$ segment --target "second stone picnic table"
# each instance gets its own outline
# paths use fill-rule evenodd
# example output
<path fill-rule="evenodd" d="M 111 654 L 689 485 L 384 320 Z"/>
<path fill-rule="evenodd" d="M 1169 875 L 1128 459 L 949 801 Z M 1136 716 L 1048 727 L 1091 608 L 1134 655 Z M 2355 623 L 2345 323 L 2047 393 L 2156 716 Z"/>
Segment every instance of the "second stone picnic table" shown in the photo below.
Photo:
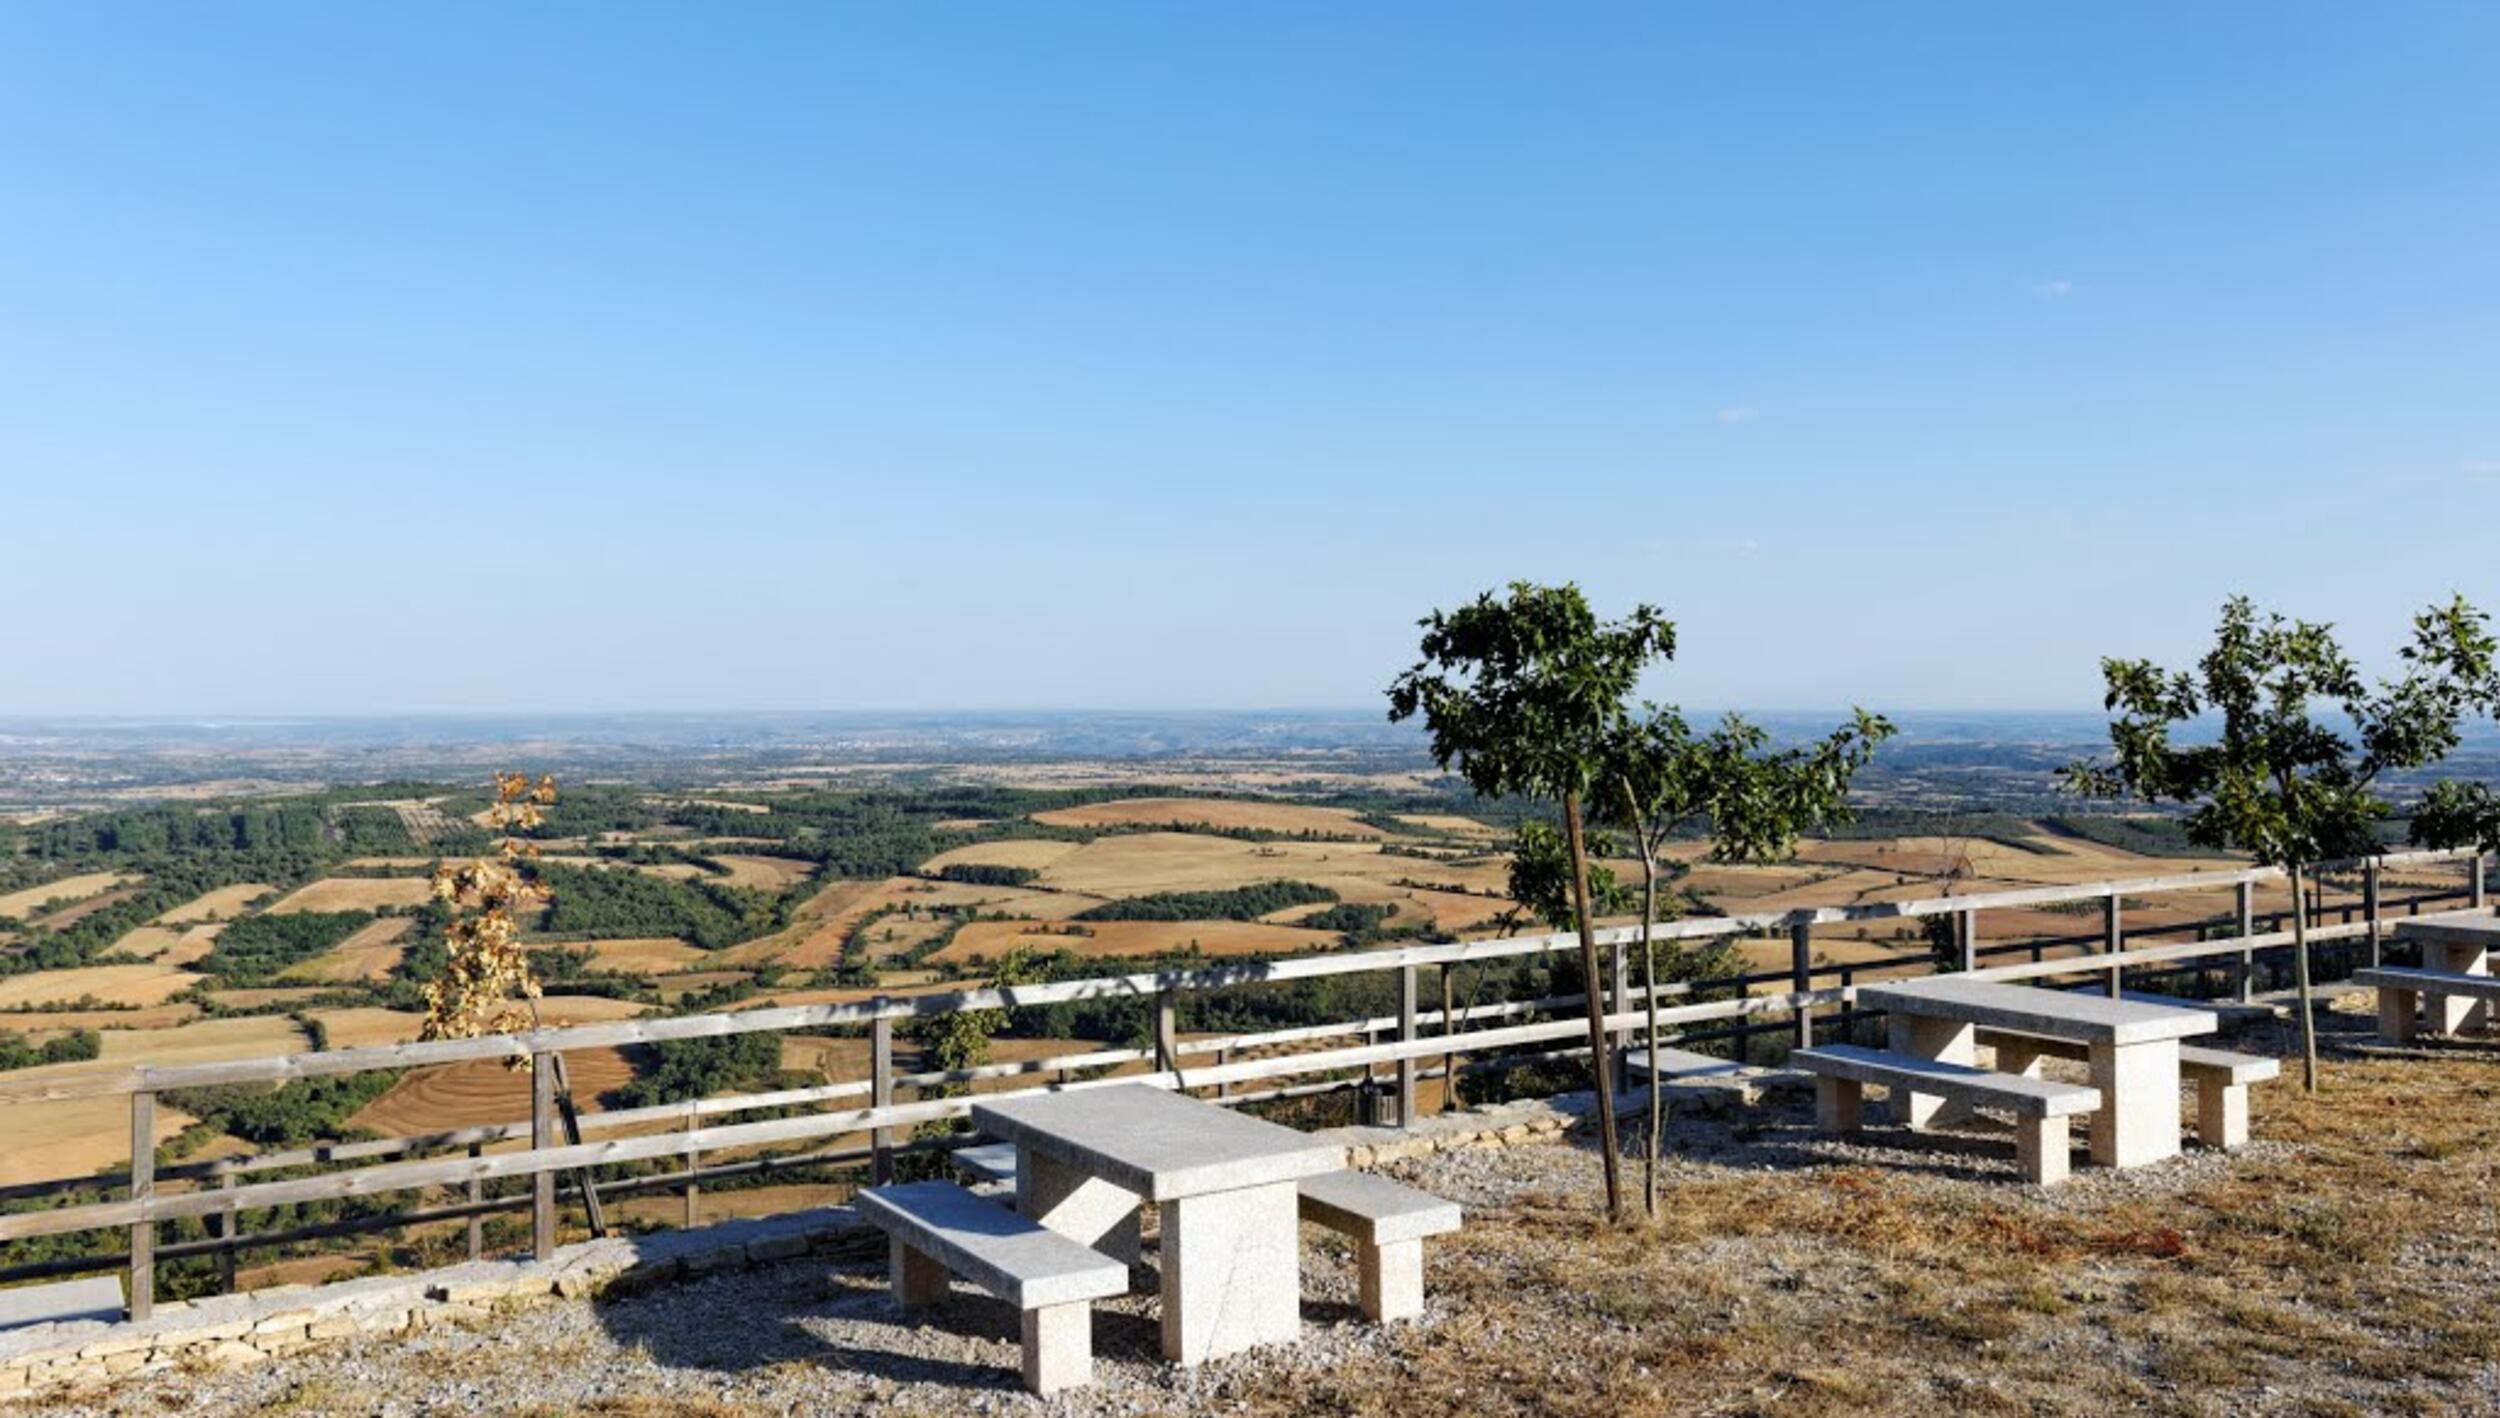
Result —
<path fill-rule="evenodd" d="M 1166 1359 L 1189 1365 L 1262 1344 L 1293 1342 L 1300 1334 L 1300 1254 L 1297 1185 L 1302 1179 L 1343 1169 L 1346 1149 L 1278 1125 L 1152 1086 L 1122 1083 L 974 1103 L 974 1126 L 1017 1147 L 1017 1211 L 1051 1229 L 1134 1263 L 1140 1206 L 1157 1205 L 1161 1224 L 1161 1338 Z"/>
<path fill-rule="evenodd" d="M 2156 1005 L 2077 992 L 1990 981 L 1946 977 L 1858 987 L 1857 1005 L 1887 1014 L 1892 1052 L 1975 1066 L 1978 1028 L 2081 1043 L 2087 1047 L 2091 1085 L 2102 1092 L 2102 1107 L 2090 1114 L 2090 1156 L 2095 1163 L 2122 1169 L 2175 1157 L 2181 1149 L 2179 1040 L 2217 1031 L 2220 1018 L 2210 1009 Z M 1912 1094 L 1903 1120 L 1915 1129 L 1930 1125 L 1945 1100 Z"/>

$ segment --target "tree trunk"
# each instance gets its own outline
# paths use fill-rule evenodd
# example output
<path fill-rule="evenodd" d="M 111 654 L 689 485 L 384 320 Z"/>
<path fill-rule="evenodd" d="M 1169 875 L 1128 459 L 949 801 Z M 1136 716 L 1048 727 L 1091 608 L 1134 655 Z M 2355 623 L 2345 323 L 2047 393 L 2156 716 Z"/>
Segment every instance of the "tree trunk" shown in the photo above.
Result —
<path fill-rule="evenodd" d="M 1645 1158 L 1644 1187 L 1644 1214 L 1654 1220 L 1658 1212 L 1657 1175 L 1662 1153 L 1663 1104 L 1653 928 L 1656 915 L 1656 866 L 1646 838 L 1640 839 L 1643 871 L 1643 918 L 1641 938 L 1646 1024 L 1649 1146 Z"/>
<path fill-rule="evenodd" d="M 2303 868 L 2296 863 L 2287 868 L 2293 905 L 2294 952 L 2301 1043 L 2303 1054 L 2304 1091 L 2314 1094 L 2318 1089 L 2318 1060 L 2312 979 L 2308 943 L 2308 913 L 2303 891 Z"/>
<path fill-rule="evenodd" d="M 1598 1105 L 1598 1140 L 1603 1164 L 1609 1217 L 1619 1222 L 1624 1218 L 1609 1042 L 1605 1024 L 1605 1005 L 1600 988 L 1600 965 L 1593 922 L 1586 849 L 1579 794 L 1568 791 L 1562 796 L 1567 842 L 1572 863 L 1574 902 L 1580 940 L 1592 1056 L 1592 1072 Z"/>

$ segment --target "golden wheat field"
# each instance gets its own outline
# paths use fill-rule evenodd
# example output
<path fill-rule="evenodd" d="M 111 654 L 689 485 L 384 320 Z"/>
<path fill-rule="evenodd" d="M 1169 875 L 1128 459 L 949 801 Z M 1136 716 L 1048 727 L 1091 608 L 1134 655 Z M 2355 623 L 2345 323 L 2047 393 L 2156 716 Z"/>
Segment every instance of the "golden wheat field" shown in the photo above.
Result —
<path fill-rule="evenodd" d="M 124 1096 L 9 1105 L 10 1146 L 0 1149 L 0 1184 L 79 1175 L 128 1163 L 131 1106 Z M 201 1020 L 169 1028 L 101 1029 L 102 1054 L 97 1060 L 17 1071 L 10 1077 L 20 1079 L 122 1069 L 137 1065 L 198 1064 L 303 1049 L 303 1035 L 289 1020 L 275 1015 L 229 1019 Z M 192 1120 L 162 1104 L 157 1111 L 155 1134 L 160 1141 L 173 1136 Z"/>
<path fill-rule="evenodd" d="M 142 964 L 87 966 L 0 978 L 0 1009 L 70 1003 L 91 999 L 109 1005 L 152 1006 L 162 1004 L 202 978 L 172 966 L 154 962 Z"/>
<path fill-rule="evenodd" d="M 530 1116 L 532 1080 L 528 1071 L 510 1069 L 498 1060 L 485 1059 L 413 1071 L 350 1118 L 351 1125 L 391 1136 L 421 1135 L 466 1127 L 526 1120 Z M 612 1049 L 568 1051 L 564 1061 L 577 1104 L 585 1112 L 600 1110 L 600 1094 L 630 1081 L 634 1070 L 623 1052 Z"/>
<path fill-rule="evenodd" d="M 677 938 L 624 938 L 577 942 L 537 944 L 534 949 L 589 950 L 594 967 L 600 970 L 651 975 L 669 975 L 704 963 L 712 958 L 710 953 Z"/>
<path fill-rule="evenodd" d="M 1091 957 L 1140 957 L 1195 947 L 1208 955 L 1285 954 L 1336 947 L 1342 939 L 1337 932 L 1241 921 L 1117 921 L 1083 922 L 976 921 L 962 927 L 951 942 L 931 958 L 939 962 L 968 964 L 978 960 L 995 960 L 1021 945 Z"/>
<path fill-rule="evenodd" d="M 157 917 L 156 923 L 162 925 L 186 925 L 218 920 L 228 920 L 243 914 L 252 904 L 275 893 L 275 888 L 261 883 L 245 883 L 216 889 Z"/>
<path fill-rule="evenodd" d="M 406 954 L 406 946 L 399 943 L 414 925 L 412 917 L 384 917 L 365 924 L 329 950 L 286 969 L 280 978 L 329 983 L 346 983 L 385 980 Z"/>
<path fill-rule="evenodd" d="M 809 878 L 815 870 L 810 863 L 779 857 L 743 855 L 722 855 L 712 858 L 728 869 L 730 885 L 777 893 Z"/>
<path fill-rule="evenodd" d="M 431 882 L 419 877 L 352 878 L 337 877 L 318 880 L 293 892 L 268 908 L 270 914 L 362 911 L 423 905 L 432 899 Z"/>
<path fill-rule="evenodd" d="M 939 875 L 949 866 L 974 865 L 1041 870 L 1078 851 L 1084 844 L 1078 842 L 1036 838 L 1009 838 L 963 846 L 936 855 L 923 864 L 922 871 Z"/>
<path fill-rule="evenodd" d="M 1158 797 L 1139 797 L 1032 813 L 1032 820 L 1057 827 L 1084 828 L 1187 825 L 1219 829 L 1323 834 L 1374 839 L 1389 835 L 1359 820 L 1359 815 L 1349 810 L 1286 802 Z"/>
<path fill-rule="evenodd" d="M 100 872 L 75 875 L 0 896 L 0 918 L 26 920 L 51 903 L 73 904 L 139 880 L 129 873 Z"/>

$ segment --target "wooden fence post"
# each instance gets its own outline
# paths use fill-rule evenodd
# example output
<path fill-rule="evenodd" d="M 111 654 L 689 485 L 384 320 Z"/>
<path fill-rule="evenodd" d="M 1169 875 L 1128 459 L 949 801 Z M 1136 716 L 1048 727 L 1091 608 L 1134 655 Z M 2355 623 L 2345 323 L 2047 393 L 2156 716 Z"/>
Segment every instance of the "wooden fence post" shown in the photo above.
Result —
<path fill-rule="evenodd" d="M 1612 944 L 1610 959 L 1611 985 L 1611 1010 L 1617 1013 L 1626 1012 L 1629 1006 L 1630 975 L 1626 942 L 1618 941 Z M 1620 1094 L 1631 1087 L 1628 1069 L 1628 1051 L 1625 1034 L 1609 1029 L 1607 1036 L 1613 1063 L 1616 1069 L 1616 1089 Z"/>
<path fill-rule="evenodd" d="M 2470 897 L 2472 908 L 2478 910 L 2486 909 L 2487 901 L 2485 859 L 2479 851 L 2473 858 L 2470 865 Z"/>
<path fill-rule="evenodd" d="M 534 1150 L 553 1148 L 557 1138 L 556 1077 L 551 1054 L 543 1052 L 531 1055 L 532 1092 L 531 1142 Z M 556 1173 L 542 1166 L 532 1174 L 533 1186 L 532 1228 L 532 1258 L 542 1261 L 551 1258 L 557 1240 Z"/>
<path fill-rule="evenodd" d="M 2114 889 L 2104 900 L 2104 927 L 2105 953 L 2112 957 L 2113 962 L 2108 968 L 2107 993 L 2110 998 L 2118 998 L 2123 993 L 2123 967 L 2114 960 L 2123 950 L 2122 904 L 2120 896 Z"/>
<path fill-rule="evenodd" d="M 700 1168 L 700 1149 L 690 1143 L 685 1151 L 682 1226 L 686 1229 L 692 1229 L 699 1225 L 700 1207 L 699 1199 L 700 1187 L 698 1176 Z M 690 1133 L 700 1125 L 694 1101 L 687 1104 L 686 1129 Z"/>
<path fill-rule="evenodd" d="M 1229 1045 L 1218 1048 L 1216 1055 L 1216 1066 L 1220 1069 L 1232 1062 L 1234 1050 Z M 1220 1100 L 1231 1097 L 1232 1087 L 1230 1081 L 1219 1081 L 1215 1088 L 1215 1097 Z"/>
<path fill-rule="evenodd" d="M 1794 992 L 1801 995 L 1811 989 L 1811 928 L 1809 924 L 1800 923 L 1791 926 L 1791 984 Z M 1813 1023 L 1810 1008 L 1800 1001 L 1793 1010 L 1795 1047 L 1810 1048 L 1813 1042 Z"/>
<path fill-rule="evenodd" d="M 1966 908 L 1956 913 L 1956 921 L 1961 970 L 1966 973 L 1978 969 L 1978 910 Z"/>
<path fill-rule="evenodd" d="M 2254 899 L 2256 885 L 2248 880 L 2237 883 L 2235 907 L 2237 934 L 2244 941 L 2256 934 Z M 2236 997 L 2242 1004 L 2253 1000 L 2255 955 L 2254 948 L 2243 945 L 2237 959 L 2237 982 Z"/>
<path fill-rule="evenodd" d="M 219 1251 L 220 1294 L 231 1294 L 235 1292 L 238 1247 L 235 1242 L 239 1240 L 239 1215 L 230 1203 L 228 1208 L 210 1217 L 212 1234 L 230 1243 Z M 231 1165 L 222 1161 L 217 1169 L 220 1189 L 231 1192 L 237 1184 L 236 1175 Z"/>
<path fill-rule="evenodd" d="M 1419 1057 L 1408 1052 L 1399 1058 L 1397 1068 L 1399 1123 L 1400 1129 L 1412 1129 L 1418 1121 L 1418 1087 Z M 1400 968 L 1399 1040 L 1402 1044 L 1411 1046 L 1419 1040 L 1417 1012 L 1419 967 L 1410 964 Z"/>
<path fill-rule="evenodd" d="M 154 1197 L 154 1093 L 141 1091 L 131 1094 L 131 1130 L 132 1150 L 128 1199 L 135 1203 L 145 1203 Z M 155 1221 L 141 1218 L 129 1227 L 128 1310 L 132 1321 L 146 1320 L 151 1317 L 153 1300 Z"/>
<path fill-rule="evenodd" d="M 893 1099 L 892 1020 L 880 1012 L 871 1023 L 871 1107 L 881 1109 L 891 1106 Z M 872 1158 L 872 1184 L 885 1186 L 892 1181 L 891 1139 L 889 1130 L 881 1127 L 871 1130 Z M 885 1000 L 880 996 L 877 1002 L 882 1010 Z"/>
<path fill-rule="evenodd" d="M 471 1261 L 477 1261 L 483 1257 L 483 1241 L 484 1215 L 473 1210 L 466 1220 L 467 1257 Z M 466 1198 L 473 1206 L 483 1202 L 483 1181 L 473 1175 L 466 1183 Z M 483 1143 L 471 1143 L 466 1151 L 472 1159 L 483 1157 Z"/>
<path fill-rule="evenodd" d="M 2380 863 L 2378 858 L 2374 856 L 2364 861 L 2364 908 L 2367 930 L 2369 964 L 2374 968 L 2382 964 L 2382 889 Z"/>

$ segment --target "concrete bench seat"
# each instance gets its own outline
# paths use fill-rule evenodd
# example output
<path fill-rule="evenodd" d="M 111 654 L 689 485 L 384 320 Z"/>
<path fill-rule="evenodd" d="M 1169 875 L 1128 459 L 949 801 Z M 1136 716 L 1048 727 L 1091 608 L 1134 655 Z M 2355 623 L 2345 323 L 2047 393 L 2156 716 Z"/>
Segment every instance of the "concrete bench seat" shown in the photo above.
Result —
<path fill-rule="evenodd" d="M 1026 1389 L 1041 1396 L 1089 1383 L 1092 1376 L 1091 1301 L 1126 1293 L 1129 1267 L 948 1181 L 923 1181 L 863 1191 L 854 1199 L 861 1218 L 889 1235 L 892 1284 L 896 1301 L 906 1309 L 929 1305 L 945 1296 L 949 1271 L 1015 1307 L 1022 1316 L 1022 1377 Z"/>
<path fill-rule="evenodd" d="M 959 1148 L 949 1154 L 949 1160 L 956 1168 L 978 1182 L 1013 1184 L 1017 1175 L 1017 1153 L 1014 1144 L 1007 1142 L 990 1142 Z"/>
<path fill-rule="evenodd" d="M 2194 1084 L 2198 1093 L 2198 1141 L 2206 1147 L 2228 1151 L 2248 1142 L 2248 1085 L 2279 1077 L 2281 1065 L 2278 1059 L 2201 1046 L 2181 1045 L 2178 1052 L 2182 1084 Z M 1997 1071 L 2037 1077 L 2039 1060 L 2048 1056 L 2084 1062 L 2089 1048 L 2076 1042 L 1981 1029 L 1977 1042 L 1995 1048 Z"/>
<path fill-rule="evenodd" d="M 2459 997 L 2487 1002 L 2500 1001 L 2500 976 L 2393 967 L 2372 967 L 2354 971 L 2352 981 L 2378 990 L 2379 1035 L 2389 1043 L 2408 1043 L 2415 1037 L 2418 1010 L 2425 995 L 2438 998 Z"/>
<path fill-rule="evenodd" d="M 1790 1065 L 1816 1075 L 1817 1125 L 1830 1132 L 1854 1132 L 1861 1123 L 1863 1088 L 1866 1084 L 1939 1096 L 1982 1110 L 2012 1113 L 2015 1119 L 2018 1162 L 2026 1179 L 2043 1186 L 2054 1185 L 2069 1174 L 2069 1118 L 2100 1109 L 2100 1093 L 2092 1088 L 1852 1045 L 1832 1044 L 1792 1051 Z"/>
<path fill-rule="evenodd" d="M 1361 1309 L 1367 1318 L 1379 1323 L 1412 1317 L 1422 1311 L 1423 1274 L 1421 1245 L 1425 1237 L 1458 1230 L 1462 1211 L 1457 1204 L 1379 1176 L 1355 1171 L 1339 1171 L 1301 1180 L 1297 1187 L 1300 1218 L 1345 1234 L 1357 1243 Z"/>

